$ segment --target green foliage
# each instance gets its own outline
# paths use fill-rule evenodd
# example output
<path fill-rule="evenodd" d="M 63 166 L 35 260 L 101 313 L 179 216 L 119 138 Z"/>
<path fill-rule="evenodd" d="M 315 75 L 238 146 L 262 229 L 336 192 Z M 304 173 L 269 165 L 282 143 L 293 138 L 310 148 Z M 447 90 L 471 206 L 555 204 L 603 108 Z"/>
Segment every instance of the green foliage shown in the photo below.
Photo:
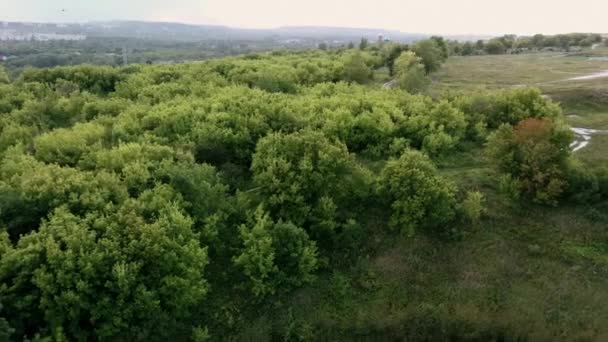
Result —
<path fill-rule="evenodd" d="M 391 204 L 392 212 L 389 226 L 411 236 L 418 229 L 424 229 L 439 230 L 440 233 L 448 228 L 455 216 L 455 209 L 456 203 L 454 186 L 439 176 L 431 160 L 422 153 L 415 151 L 407 151 L 398 159 L 390 160 L 383 169 L 380 179 L 380 192 L 384 200 Z"/>
<path fill-rule="evenodd" d="M 417 42 L 412 49 L 416 55 L 420 57 L 424 66 L 425 70 L 427 74 L 437 71 L 445 61 L 448 57 L 443 55 L 445 52 L 435 39 L 429 39 L 427 40 L 422 40 Z"/>
<path fill-rule="evenodd" d="M 200 247 L 196 235 L 191 231 L 192 221 L 181 212 L 170 189 L 165 187 L 159 187 L 115 208 L 108 208 L 108 212 L 79 217 L 71 213 L 64 207 L 58 208 L 42 226 L 39 231 L 21 239 L 15 248 L 5 253 L 0 263 L 0 277 L 5 285 L 0 292 L 9 304 L 7 310 L 18 335 L 38 333 L 52 335 L 60 331 L 70 339 L 114 339 L 141 340 L 167 338 L 183 329 L 189 335 L 187 327 L 182 326 L 182 320 L 190 318 L 192 309 L 201 304 L 208 289 L 202 273 L 207 262 L 206 250 Z M 26 306 L 31 308 L 28 313 L 19 309 Z"/>
<path fill-rule="evenodd" d="M 37 82 L 54 86 L 60 86 L 65 81 L 72 82 L 78 89 L 87 91 L 98 94 L 108 94 L 114 91 L 118 82 L 122 80 L 123 76 L 119 69 L 108 67 L 96 67 L 84 65 L 85 66 L 71 67 L 69 68 L 61 67 L 50 69 L 26 69 L 20 76 L 19 81 L 26 82 Z"/>
<path fill-rule="evenodd" d="M 573 138 L 572 132 L 558 123 L 554 123 L 549 119 L 535 119 L 531 118 L 521 122 L 514 128 L 508 125 L 503 125 L 489 138 L 488 147 L 488 153 L 499 171 L 503 172 L 511 179 L 509 189 L 516 187 L 518 192 L 525 198 L 530 199 L 537 203 L 555 205 L 567 186 L 566 170 L 570 152 L 569 146 Z"/>
<path fill-rule="evenodd" d="M 5 318 L 1 317 L 0 318 L 0 341 L 10 341 L 10 337 L 14 330 L 11 328 Z M 1 313 L 3 307 L 1 303 L 0 304 L 0 311 Z"/>
<path fill-rule="evenodd" d="M 11 236 L 16 237 L 35 229 L 40 219 L 44 217 L 54 209 L 63 206 L 67 206 L 75 213 L 84 213 L 90 210 L 99 210 L 112 203 L 118 204 L 123 202 L 128 195 L 115 175 L 105 172 L 86 172 L 67 167 L 62 167 L 55 164 L 46 165 L 29 156 L 22 155 L 16 151 L 12 151 L 6 158 L 0 168 L 0 175 L 3 180 L 0 184 L 0 193 L 4 200 L 0 202 L 0 220 L 6 225 Z"/>
<path fill-rule="evenodd" d="M 3 66 L 0 66 L 0 84 L 6 84 L 10 83 L 10 79 Z"/>
<path fill-rule="evenodd" d="M 368 39 L 366 38 L 361 38 L 360 42 L 359 47 L 360 50 L 364 50 L 368 48 L 369 44 Z"/>
<path fill-rule="evenodd" d="M 246 276 L 250 279 L 252 290 L 255 296 L 262 296 L 275 293 L 279 288 L 284 290 L 288 287 L 296 287 L 314 280 L 313 274 L 317 267 L 316 247 L 304 230 L 290 223 L 285 223 L 281 221 L 274 223 L 268 214 L 260 207 L 256 212 L 253 227 L 249 228 L 245 225 L 240 227 L 240 234 L 244 244 L 243 252 L 234 259 L 236 265 L 243 268 Z"/>
<path fill-rule="evenodd" d="M 85 66 L 27 70 L 11 84 L 0 84 L 0 273 L 0 337 L 35 340 L 195 340 L 234 339 L 236 335 L 264 339 L 331 339 L 334 322 L 317 324 L 302 319 L 303 313 L 325 301 L 325 290 L 333 308 L 359 313 L 354 296 L 379 294 L 399 299 L 388 311 L 381 299 L 375 310 L 400 314 L 407 305 L 407 317 L 394 320 L 429 327 L 444 321 L 443 311 L 409 309 L 410 298 L 433 302 L 416 291 L 387 293 L 373 272 L 358 274 L 363 267 L 397 268 L 399 285 L 416 278 L 420 258 L 453 245 L 433 240 L 424 253 L 402 248 L 398 255 L 412 255 L 411 262 L 378 260 L 377 256 L 396 237 L 386 224 L 405 234 L 423 230 L 434 237 L 452 233 L 458 225 L 471 225 L 484 218 L 482 193 L 458 191 L 447 179 L 455 179 L 467 189 L 482 189 L 492 209 L 498 205 L 491 196 L 498 182 L 492 173 L 468 168 L 446 169 L 455 159 L 474 159 L 482 141 L 503 124 L 516 125 L 529 118 L 554 121 L 550 135 L 537 135 L 535 130 L 500 128 L 492 137 L 489 149 L 507 155 L 495 161 L 505 175 L 503 183 L 515 196 L 528 197 L 531 190 L 542 202 L 558 193 L 584 203 L 596 202 L 605 192 L 608 177 L 586 171 L 568 156 L 569 136 L 559 122 L 560 108 L 532 88 L 489 91 L 440 99 L 371 85 L 373 70 L 388 67 L 406 90 L 417 93 L 428 80 L 424 67 L 441 64 L 451 43 L 437 37 L 418 44 L 416 54 L 407 45 L 385 43 L 359 50 L 338 49 L 264 53 L 178 65 L 134 65 L 123 68 Z M 471 277 L 465 269 L 453 268 L 447 277 Z M 277 322 L 268 317 L 270 311 L 282 316 Z M 600 206 L 588 212 L 600 218 Z M 423 336 L 440 336 L 425 328 Z M 438 160 L 439 171 L 427 155 Z M 493 221 L 503 216 L 487 213 Z M 331 311 L 332 321 L 342 312 Z M 457 267 L 470 267 L 467 259 Z M 339 275 L 328 281 L 326 274 Z"/>
<path fill-rule="evenodd" d="M 272 134 L 260 140 L 253 156 L 252 170 L 253 178 L 263 197 L 262 202 L 274 218 L 290 222 L 308 229 L 311 235 L 317 240 L 331 241 L 336 233 L 337 225 L 336 218 L 338 209 L 342 209 L 347 197 L 356 196 L 356 191 L 365 192 L 367 189 L 354 189 L 361 174 L 344 144 L 330 140 L 320 133 L 308 131 L 289 134 Z"/>
<path fill-rule="evenodd" d="M 83 124 L 76 124 L 73 128 L 67 129 L 58 129 L 40 136 L 36 138 L 34 142 L 35 154 L 37 159 L 47 163 L 56 163 L 60 165 L 64 165 L 75 166 L 82 157 L 87 153 L 91 153 L 101 148 L 107 137 L 106 128 L 98 124 L 92 123 L 85 123 Z"/>
<path fill-rule="evenodd" d="M 373 71 L 366 65 L 362 55 L 358 52 L 356 52 L 351 54 L 345 58 L 344 67 L 344 80 L 351 82 L 355 82 L 361 84 L 365 84 L 371 79 L 373 75 Z"/>
<path fill-rule="evenodd" d="M 465 197 L 460 206 L 463 215 L 466 220 L 474 223 L 478 222 L 482 215 L 484 211 L 484 205 L 483 207 L 484 198 L 483 193 L 476 191 L 468 192 Z"/>
<path fill-rule="evenodd" d="M 476 140 L 485 140 L 487 133 L 487 129 L 495 130 L 504 123 L 514 125 L 528 118 L 549 118 L 553 119 L 558 118 L 561 114 L 561 110 L 559 106 L 551 101 L 543 97 L 539 89 L 526 87 L 499 91 L 478 91 L 468 95 L 459 97 L 454 102 L 455 106 L 465 113 L 465 117 L 467 122 L 467 130 L 466 134 L 469 139 Z"/>
<path fill-rule="evenodd" d="M 486 43 L 484 48 L 487 53 L 493 55 L 504 54 L 506 51 L 506 47 L 500 40 L 494 39 L 490 40 L 487 44 Z"/>
<path fill-rule="evenodd" d="M 602 179 L 601 170 L 596 174 L 588 168 L 587 168 L 578 160 L 574 158 L 569 158 L 566 173 L 566 181 L 568 185 L 564 192 L 564 196 L 569 198 L 575 202 L 587 204 L 591 203 L 595 203 L 601 200 L 602 194 L 601 187 L 602 185 L 600 181 Z"/>
<path fill-rule="evenodd" d="M 440 48 L 441 52 L 441 56 L 443 57 L 444 61 L 448 59 L 449 55 L 449 51 L 447 43 L 442 36 L 433 36 L 429 39 L 435 41 L 438 47 Z"/>
<path fill-rule="evenodd" d="M 412 51 L 405 51 L 394 62 L 393 72 L 397 78 L 397 82 L 399 87 L 411 93 L 416 93 L 421 92 L 426 89 L 430 82 L 430 80 L 425 73 L 424 66 L 421 62 L 421 59 L 417 57 Z"/>

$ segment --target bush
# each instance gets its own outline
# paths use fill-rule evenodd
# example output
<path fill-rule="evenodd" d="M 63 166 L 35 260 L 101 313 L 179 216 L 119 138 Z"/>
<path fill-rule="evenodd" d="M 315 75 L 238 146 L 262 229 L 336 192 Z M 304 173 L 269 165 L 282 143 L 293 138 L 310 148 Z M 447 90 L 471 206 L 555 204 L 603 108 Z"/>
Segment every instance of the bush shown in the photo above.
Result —
<path fill-rule="evenodd" d="M 343 79 L 349 82 L 353 82 L 361 84 L 365 84 L 371 79 L 373 75 L 373 71 L 366 65 L 363 57 L 360 52 L 356 52 L 351 54 L 345 58 L 344 67 L 344 75 Z"/>
<path fill-rule="evenodd" d="M 484 211 L 484 205 L 483 207 L 484 198 L 483 194 L 477 191 L 468 192 L 465 198 L 462 202 L 460 206 L 463 217 L 469 222 L 476 223 L 481 217 Z"/>
<path fill-rule="evenodd" d="M 392 209 L 392 214 L 390 220 L 390 226 L 411 236 L 418 228 L 428 229 L 437 229 L 444 233 L 455 216 L 455 210 L 456 202 L 454 185 L 448 182 L 439 176 L 431 160 L 425 155 L 417 151 L 407 151 L 398 159 L 390 160 L 383 170 L 380 179 L 380 192 L 383 197 L 390 205 Z"/>
<path fill-rule="evenodd" d="M 207 292 L 208 285 L 202 275 L 208 260 L 206 250 L 200 246 L 197 236 L 191 231 L 192 221 L 179 210 L 175 197 L 168 188 L 162 187 L 144 194 L 136 200 L 129 200 L 121 206 L 111 207 L 105 212 L 83 218 L 72 214 L 65 207 L 57 208 L 38 231 L 22 238 L 16 246 L 3 254 L 0 264 L 0 280 L 7 285 L 0 288 L 0 294 L 6 302 L 11 326 L 16 329 L 15 336 L 32 337 L 35 332 L 48 336 L 62 333 L 68 340 L 117 339 L 136 340 L 169 339 L 182 334 L 190 334 L 191 328 L 181 323 L 192 318 L 193 311 L 200 305 Z"/>
<path fill-rule="evenodd" d="M 34 143 L 36 151 L 36 158 L 47 163 L 55 163 L 62 165 L 75 166 L 85 154 L 101 149 L 103 144 L 108 142 L 107 139 L 108 133 L 106 128 L 101 125 L 93 123 L 76 124 L 72 129 L 58 129 L 46 134 L 39 136 Z"/>
<path fill-rule="evenodd" d="M 598 177 L 581 163 L 577 160 L 571 159 L 567 171 L 567 181 L 568 185 L 564 195 L 576 202 L 581 203 L 592 203 L 598 201 L 600 198 L 600 185 L 598 181 Z"/>
<path fill-rule="evenodd" d="M 525 198 L 541 204 L 555 205 L 566 189 L 567 185 L 567 175 L 564 170 L 567 170 L 570 153 L 569 145 L 572 140 L 572 134 L 567 128 L 548 119 L 526 119 L 513 128 L 508 125 L 503 125 L 494 133 L 490 136 L 487 146 L 487 152 L 492 159 L 498 170 L 509 176 L 512 185 L 517 184 L 518 192 Z"/>
<path fill-rule="evenodd" d="M 240 233 L 244 246 L 240 255 L 233 260 L 237 266 L 241 267 L 251 283 L 251 287 L 255 296 L 262 296 L 275 293 L 279 289 L 286 290 L 312 281 L 317 267 L 317 255 L 315 243 L 309 240 L 307 233 L 301 228 L 297 227 L 291 223 L 280 222 L 274 223 L 268 214 L 267 215 L 260 206 L 256 212 L 251 229 L 244 224 L 240 229 Z"/>
<path fill-rule="evenodd" d="M 253 178 L 262 196 L 262 202 L 273 217 L 306 228 L 317 241 L 332 241 L 337 225 L 338 210 L 344 209 L 345 201 L 350 197 L 357 197 L 357 193 L 366 189 L 354 189 L 362 175 L 344 144 L 330 140 L 320 133 L 309 130 L 290 134 L 271 134 L 260 140 L 257 146 L 252 163 Z"/>
<path fill-rule="evenodd" d="M 412 51 L 405 51 L 394 62 L 394 72 L 397 78 L 397 83 L 399 87 L 411 93 L 416 93 L 421 92 L 427 88 L 431 80 L 427 76 L 421 58 L 417 57 Z"/>
<path fill-rule="evenodd" d="M 109 67 L 83 65 L 74 67 L 58 67 L 50 69 L 27 69 L 21 74 L 20 79 L 25 82 L 36 82 L 49 84 L 53 86 L 63 84 L 63 81 L 68 81 L 78 86 L 80 90 L 85 90 L 94 93 L 102 95 L 108 94 L 116 89 L 117 84 L 124 78 L 124 74 L 120 72 L 120 69 Z"/>

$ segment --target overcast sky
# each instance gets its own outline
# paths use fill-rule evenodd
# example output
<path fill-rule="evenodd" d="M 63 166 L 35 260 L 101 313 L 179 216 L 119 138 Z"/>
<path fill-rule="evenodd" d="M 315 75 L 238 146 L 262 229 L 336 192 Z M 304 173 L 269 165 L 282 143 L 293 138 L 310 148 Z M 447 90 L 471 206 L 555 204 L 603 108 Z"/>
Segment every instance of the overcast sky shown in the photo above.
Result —
<path fill-rule="evenodd" d="M 490 34 L 513 33 L 517 34 L 581 32 L 608 32 L 608 0 L 387 0 L 0 0 L 0 20 L 11 21 L 64 22 L 106 20 L 125 20 L 169 21 L 202 24 L 218 24 L 238 27 L 265 28 L 292 25 L 304 25 L 379 28 L 413 32 L 457 34 L 467 33 Z"/>

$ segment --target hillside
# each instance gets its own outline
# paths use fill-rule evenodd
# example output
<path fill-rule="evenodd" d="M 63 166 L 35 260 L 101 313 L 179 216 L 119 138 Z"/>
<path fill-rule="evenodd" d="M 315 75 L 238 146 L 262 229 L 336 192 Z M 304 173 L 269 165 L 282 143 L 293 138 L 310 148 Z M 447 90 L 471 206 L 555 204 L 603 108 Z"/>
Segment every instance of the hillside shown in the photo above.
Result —
<path fill-rule="evenodd" d="M 179 41 L 237 40 L 291 39 L 336 40 L 343 42 L 357 41 L 364 37 L 375 41 L 380 34 L 402 42 L 409 42 L 429 36 L 421 33 L 407 33 L 376 28 L 356 28 L 322 27 L 307 26 L 303 27 L 292 27 L 288 26 L 271 29 L 248 29 L 214 25 L 194 25 L 190 24 L 135 21 L 112 21 L 108 22 L 68 23 L 35 23 L 5 22 L 0 30 L 11 31 L 18 33 L 37 33 L 80 34 L 89 37 L 115 37 Z"/>

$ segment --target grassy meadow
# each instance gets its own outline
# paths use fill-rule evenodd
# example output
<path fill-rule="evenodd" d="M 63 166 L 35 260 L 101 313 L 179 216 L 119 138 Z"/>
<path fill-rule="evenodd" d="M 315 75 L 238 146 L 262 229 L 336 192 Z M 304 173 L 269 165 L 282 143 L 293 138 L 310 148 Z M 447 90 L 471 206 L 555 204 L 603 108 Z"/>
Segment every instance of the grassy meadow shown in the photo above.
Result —
<path fill-rule="evenodd" d="M 608 47 L 574 53 L 553 52 L 515 55 L 457 56 L 451 57 L 439 72 L 435 75 L 431 93 L 439 94 L 445 91 L 464 92 L 480 88 L 503 88 L 525 86 L 538 87 L 543 93 L 561 104 L 567 123 L 574 127 L 608 130 L 608 77 L 584 80 L 568 80 L 572 78 L 594 74 L 608 70 L 608 57 L 604 60 L 596 58 L 608 56 Z M 577 153 L 582 160 L 592 167 L 608 166 L 608 156 L 605 152 L 608 148 L 608 135 L 594 135 L 589 145 Z"/>

